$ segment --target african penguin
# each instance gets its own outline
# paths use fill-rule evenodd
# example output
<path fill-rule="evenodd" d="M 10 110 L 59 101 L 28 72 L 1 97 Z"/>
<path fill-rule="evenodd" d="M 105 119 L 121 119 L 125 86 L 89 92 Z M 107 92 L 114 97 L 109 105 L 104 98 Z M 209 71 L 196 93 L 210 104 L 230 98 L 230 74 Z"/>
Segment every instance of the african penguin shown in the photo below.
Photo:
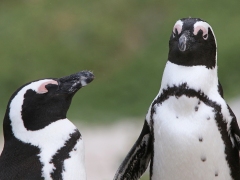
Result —
<path fill-rule="evenodd" d="M 240 180 L 240 164 L 239 160 L 240 138 L 240 131 L 234 114 L 223 98 L 223 92 L 217 76 L 217 49 L 216 40 L 211 26 L 206 22 L 198 18 L 185 18 L 177 21 L 170 36 L 168 60 L 166 64 L 162 79 L 160 91 L 150 106 L 145 121 L 142 131 L 138 139 L 120 166 L 113 180 L 135 180 L 140 178 L 150 163 L 150 180 L 156 180 Z"/>
<path fill-rule="evenodd" d="M 82 137 L 77 127 L 66 118 L 66 115 L 74 95 L 78 90 L 89 83 L 94 79 L 94 75 L 88 71 L 82 71 L 72 75 L 56 79 L 43 79 L 31 82 L 18 89 L 11 97 L 9 101 L 3 123 L 4 139 L 4 147 L 0 157 L 0 179 L 3 180 L 38 180 L 42 179 L 51 180 L 86 180 L 84 160 L 84 147 Z"/>

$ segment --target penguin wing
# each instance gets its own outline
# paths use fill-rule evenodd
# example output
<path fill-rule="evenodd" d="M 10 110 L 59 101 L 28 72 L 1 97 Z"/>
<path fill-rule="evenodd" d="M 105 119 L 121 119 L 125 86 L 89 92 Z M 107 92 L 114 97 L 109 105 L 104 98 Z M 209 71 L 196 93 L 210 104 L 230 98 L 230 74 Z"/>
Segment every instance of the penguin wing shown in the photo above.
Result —
<path fill-rule="evenodd" d="M 233 134 L 233 138 L 235 142 L 235 143 L 240 151 L 240 131 L 239 126 L 237 122 L 237 120 L 233 112 L 229 106 L 228 107 L 229 111 L 232 118 L 231 125 L 230 123 L 231 130 L 232 136 Z"/>
<path fill-rule="evenodd" d="M 145 121 L 141 134 L 134 145 L 120 166 L 115 175 L 114 180 L 136 180 L 140 178 L 147 168 L 151 158 L 152 146 L 152 139 L 150 131 L 150 128 L 146 120 Z"/>

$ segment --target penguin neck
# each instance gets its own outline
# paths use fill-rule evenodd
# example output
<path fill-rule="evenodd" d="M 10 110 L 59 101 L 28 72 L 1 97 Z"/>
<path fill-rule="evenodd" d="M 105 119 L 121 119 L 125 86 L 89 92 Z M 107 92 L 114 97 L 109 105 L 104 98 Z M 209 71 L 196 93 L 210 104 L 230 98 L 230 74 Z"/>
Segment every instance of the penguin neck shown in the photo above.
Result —
<path fill-rule="evenodd" d="M 194 89 L 194 90 L 203 92 L 204 94 L 208 94 L 214 90 L 218 91 L 218 85 L 217 68 L 215 67 L 210 69 L 205 66 L 200 65 L 196 66 L 184 66 L 175 64 L 169 61 L 168 61 L 164 70 L 161 86 L 159 94 L 161 94 L 164 89 L 166 90 L 169 86 L 170 87 L 176 86 L 177 87 L 181 85 L 186 84 L 188 88 Z"/>

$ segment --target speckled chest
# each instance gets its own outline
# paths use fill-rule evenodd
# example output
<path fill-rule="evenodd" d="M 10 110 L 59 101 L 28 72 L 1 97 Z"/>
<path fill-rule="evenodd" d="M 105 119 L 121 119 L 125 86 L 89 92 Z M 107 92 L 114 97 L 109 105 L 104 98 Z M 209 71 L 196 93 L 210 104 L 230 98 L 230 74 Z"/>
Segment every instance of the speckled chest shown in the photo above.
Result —
<path fill-rule="evenodd" d="M 154 146 L 153 169 L 152 180 L 162 179 L 167 180 L 189 180 L 216 179 L 225 180 L 232 179 L 230 175 L 230 169 L 226 160 L 225 146 L 215 119 L 214 107 L 209 106 L 196 97 L 190 97 L 183 95 L 179 97 L 171 96 L 163 102 L 154 105 L 155 112 L 152 117 L 153 121 L 154 141 Z"/>

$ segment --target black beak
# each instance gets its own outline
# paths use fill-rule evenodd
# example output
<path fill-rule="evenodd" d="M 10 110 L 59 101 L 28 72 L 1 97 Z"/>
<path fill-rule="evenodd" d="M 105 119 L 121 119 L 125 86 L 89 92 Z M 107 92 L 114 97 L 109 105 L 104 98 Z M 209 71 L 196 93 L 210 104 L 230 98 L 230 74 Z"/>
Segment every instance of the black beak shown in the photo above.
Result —
<path fill-rule="evenodd" d="M 57 79 L 58 83 L 58 91 L 69 94 L 77 92 L 81 87 L 85 86 L 91 82 L 94 78 L 94 74 L 92 72 L 88 71 L 82 71 L 68 76 Z"/>
<path fill-rule="evenodd" d="M 179 39 L 178 46 L 179 50 L 183 52 L 187 50 L 189 47 L 189 33 L 188 32 L 184 32 L 180 37 Z"/>

